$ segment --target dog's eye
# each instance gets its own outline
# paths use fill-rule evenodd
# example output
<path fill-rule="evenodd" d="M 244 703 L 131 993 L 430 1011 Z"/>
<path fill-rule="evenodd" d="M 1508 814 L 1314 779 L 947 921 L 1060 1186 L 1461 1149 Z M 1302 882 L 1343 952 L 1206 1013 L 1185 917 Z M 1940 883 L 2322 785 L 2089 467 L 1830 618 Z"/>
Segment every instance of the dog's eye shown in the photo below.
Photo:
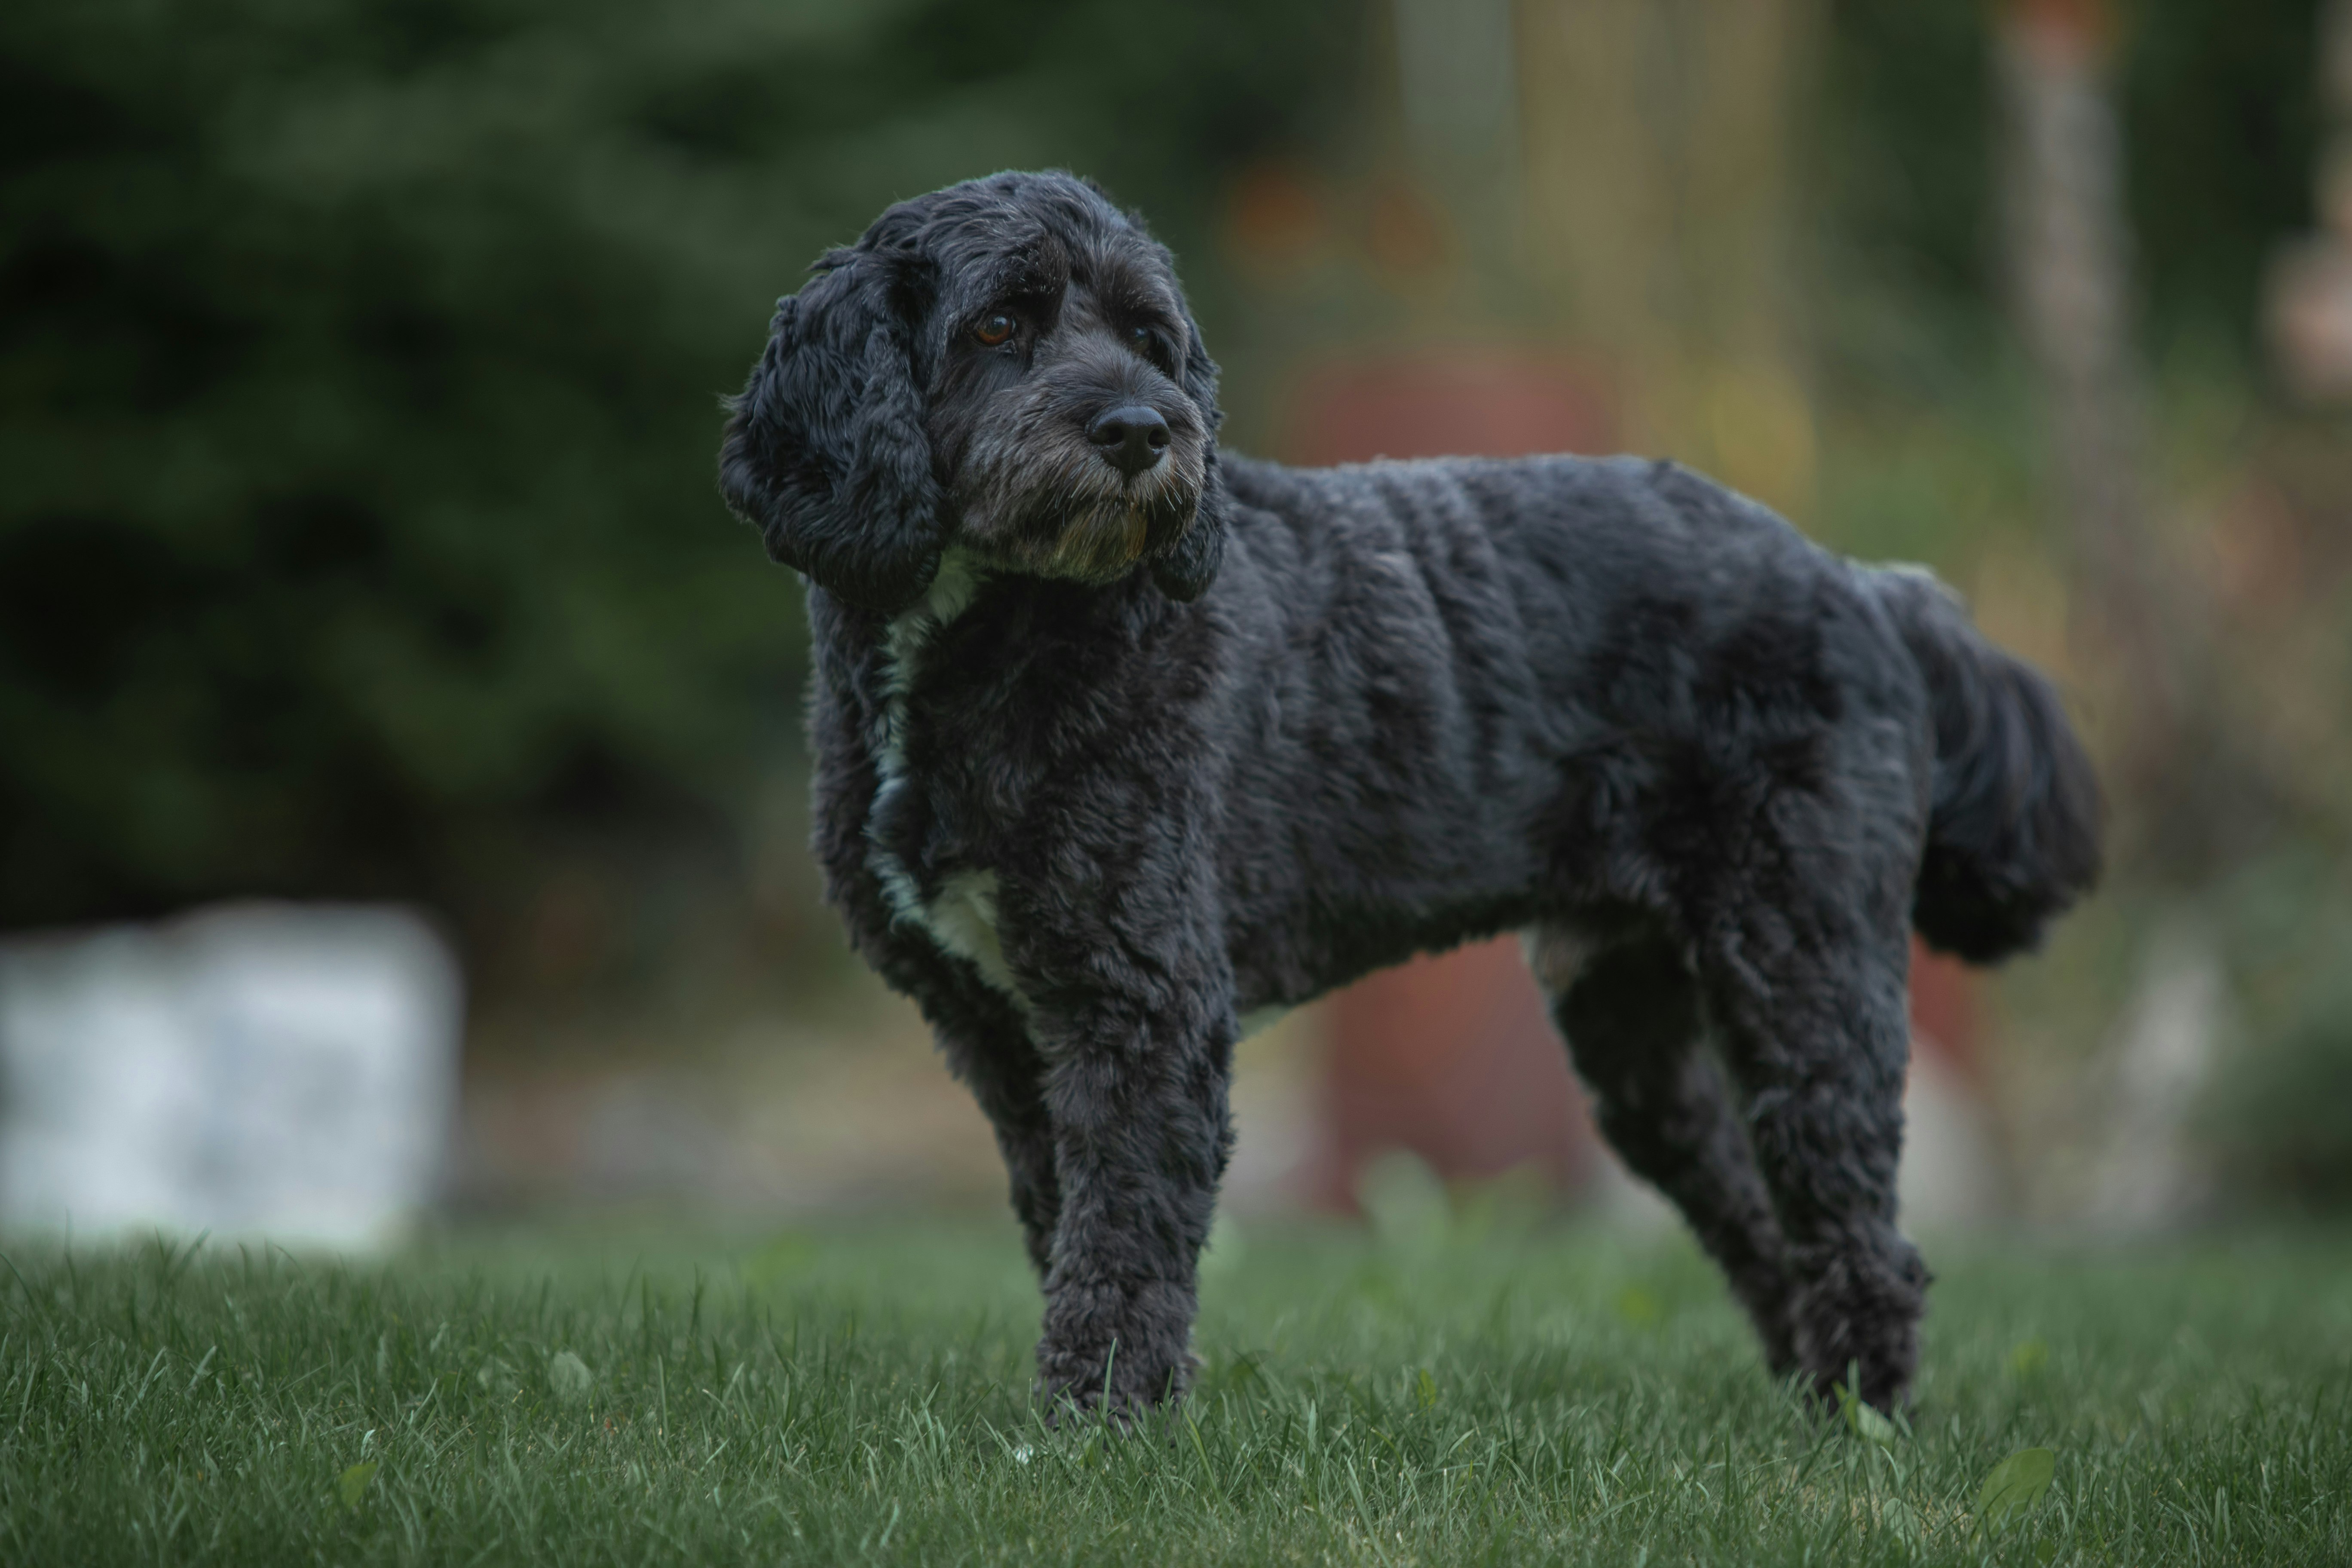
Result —
<path fill-rule="evenodd" d="M 1137 326 L 1129 329 L 1128 335 L 1130 345 L 1136 352 L 1150 357 L 1157 358 L 1155 334 L 1149 327 Z"/>
<path fill-rule="evenodd" d="M 1014 320 L 1009 313 L 996 312 L 984 319 L 974 330 L 974 336 L 983 344 L 992 346 L 1002 344 L 1012 336 L 1015 329 Z"/>

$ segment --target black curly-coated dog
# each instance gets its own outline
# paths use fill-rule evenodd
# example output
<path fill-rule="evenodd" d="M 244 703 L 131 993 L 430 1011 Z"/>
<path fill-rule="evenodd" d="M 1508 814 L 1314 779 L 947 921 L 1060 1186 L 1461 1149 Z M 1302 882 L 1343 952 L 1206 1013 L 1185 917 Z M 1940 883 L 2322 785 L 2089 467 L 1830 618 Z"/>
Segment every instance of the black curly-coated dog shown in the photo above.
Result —
<path fill-rule="evenodd" d="M 1911 1379 L 1927 1272 L 1895 1224 L 1909 933 L 1980 963 L 2025 948 L 2096 876 L 2098 798 L 2091 771 L 2044 681 L 1980 639 L 1930 577 L 1859 566 L 1815 547 L 1771 512 L 1668 462 L 1558 457 L 1292 469 L 1218 451 L 1217 375 L 1163 248 L 1087 182 L 1053 173 L 998 174 L 897 205 L 782 302 L 723 440 L 721 489 L 777 558 L 805 574 L 814 645 L 815 849 L 859 952 L 920 1007 L 993 1123 L 1046 1301 L 1038 1365 L 1049 1394 L 1125 1412 L 1181 1394 L 1190 1376 L 1196 1262 L 1231 1143 L 1226 1080 L 1244 1016 L 1297 1004 L 1408 955 L 1517 929 L 1614 1148 L 1678 1205 L 1754 1320 L 1771 1364 L 1826 1393 L 1858 1363 L 1861 1395 L 1891 1405 Z"/>

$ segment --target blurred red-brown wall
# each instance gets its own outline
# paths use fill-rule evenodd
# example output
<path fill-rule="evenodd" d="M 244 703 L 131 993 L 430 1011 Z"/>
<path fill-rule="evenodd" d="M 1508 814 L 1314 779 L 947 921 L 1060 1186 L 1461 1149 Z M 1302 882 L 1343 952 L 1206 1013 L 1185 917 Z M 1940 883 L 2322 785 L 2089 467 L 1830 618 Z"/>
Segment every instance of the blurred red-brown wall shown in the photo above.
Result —
<path fill-rule="evenodd" d="M 1352 1208 L 1357 1173 L 1365 1161 L 1386 1148 L 1411 1149 L 1444 1178 L 1478 1177 L 1531 1164 L 1562 1191 L 1575 1191 L 1589 1176 L 1595 1144 L 1589 1114 L 1515 939 L 1505 937 L 1380 973 L 1335 995 L 1328 1006 L 1328 1058 L 1324 1096 L 1329 1123 L 1309 1195 L 1328 1207 Z M 1291 459 L 1309 465 L 1444 455 L 1511 457 L 1536 452 L 1606 449 L 1614 433 L 1600 383 L 1571 364 L 1495 349 L 1460 349 L 1328 366 L 1305 378 L 1294 401 L 1284 447 Z"/>

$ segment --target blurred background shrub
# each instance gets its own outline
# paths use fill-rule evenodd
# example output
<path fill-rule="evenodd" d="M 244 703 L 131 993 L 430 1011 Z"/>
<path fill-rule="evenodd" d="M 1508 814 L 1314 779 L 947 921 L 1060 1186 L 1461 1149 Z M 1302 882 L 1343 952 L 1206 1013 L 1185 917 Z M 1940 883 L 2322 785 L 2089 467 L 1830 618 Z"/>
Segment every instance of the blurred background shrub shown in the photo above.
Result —
<path fill-rule="evenodd" d="M 1143 25 L 1119 5 L 430 3 L 32 4 L 0 17 L 6 500 L 0 503 L 0 920 L 17 925 L 148 914 L 221 893 L 392 895 L 430 900 L 494 946 L 501 893 L 550 833 L 656 833 L 736 856 L 757 770 L 785 766 L 798 739 L 798 594 L 756 563 L 710 486 L 719 397 L 740 383 L 773 299 L 891 199 L 998 165 L 1080 161 L 1182 237 L 1198 236 L 1219 164 L 1308 121 L 1334 18 L 1303 4 L 1185 5 Z"/>

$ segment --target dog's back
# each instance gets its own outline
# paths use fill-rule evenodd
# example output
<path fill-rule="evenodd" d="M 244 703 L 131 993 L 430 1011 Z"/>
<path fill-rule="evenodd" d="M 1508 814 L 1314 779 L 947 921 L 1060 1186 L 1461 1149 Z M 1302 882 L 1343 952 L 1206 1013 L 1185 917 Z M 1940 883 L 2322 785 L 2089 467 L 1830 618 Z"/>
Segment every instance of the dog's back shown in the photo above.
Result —
<path fill-rule="evenodd" d="M 2095 798 L 2080 752 L 2041 679 L 1981 642 L 1924 574 L 1872 572 L 1821 550 L 1767 510 L 1674 465 L 1623 458 L 1452 459 L 1297 470 L 1227 458 L 1235 513 L 1221 607 L 1255 677 L 1236 685 L 1225 840 L 1237 961 L 1261 967 L 1252 1003 L 1290 1002 L 1423 948 L 1601 909 L 1656 912 L 1680 925 L 1723 900 L 1757 895 L 1758 817 L 1773 795 L 1814 796 L 1853 835 L 1911 842 L 1914 865 L 1925 857 L 1916 921 L 1930 940 L 1981 963 L 2032 942 L 2042 921 L 2085 888 L 2095 869 Z"/>

